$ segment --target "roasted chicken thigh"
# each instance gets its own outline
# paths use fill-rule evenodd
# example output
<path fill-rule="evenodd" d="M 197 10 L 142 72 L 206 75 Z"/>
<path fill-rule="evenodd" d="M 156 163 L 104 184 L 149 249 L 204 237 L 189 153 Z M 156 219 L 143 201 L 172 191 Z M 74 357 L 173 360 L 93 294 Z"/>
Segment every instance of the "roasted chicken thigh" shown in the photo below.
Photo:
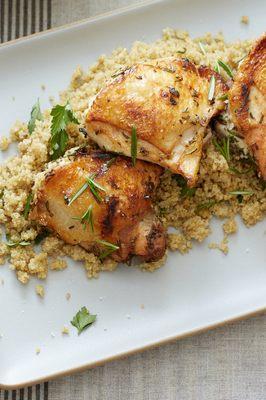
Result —
<path fill-rule="evenodd" d="M 254 155 L 256 160 L 262 177 L 266 180 L 266 33 L 255 44 L 252 50 L 244 60 L 240 66 L 235 77 L 234 83 L 229 93 L 229 103 L 233 121 L 238 130 L 243 136 L 247 144 Z"/>
<path fill-rule="evenodd" d="M 162 171 L 160 167 L 143 161 L 137 161 L 135 166 L 132 165 L 131 159 L 106 153 L 102 151 L 89 151 L 84 148 L 77 151 L 63 165 L 52 168 L 46 175 L 35 196 L 35 206 L 30 216 L 32 220 L 36 220 L 42 225 L 54 231 L 66 242 L 72 244 L 78 244 L 103 258 L 108 255 L 118 261 L 127 261 L 133 255 L 141 256 L 144 260 L 151 261 L 161 258 L 165 252 L 166 242 L 165 230 L 160 222 L 155 216 L 152 207 L 152 200 Z"/>
<path fill-rule="evenodd" d="M 98 144 L 101 148 L 130 156 L 131 150 L 131 138 L 132 128 L 136 129 L 137 139 L 137 157 L 158 164 L 184 176 L 191 186 L 195 183 L 202 151 L 202 146 L 205 130 L 211 118 L 224 108 L 224 102 L 219 99 L 228 89 L 219 74 L 207 67 L 197 67 L 187 59 L 178 59 L 170 58 L 135 65 L 122 71 L 100 91 L 92 103 L 87 115 L 86 124 L 86 129 L 90 138 Z"/>

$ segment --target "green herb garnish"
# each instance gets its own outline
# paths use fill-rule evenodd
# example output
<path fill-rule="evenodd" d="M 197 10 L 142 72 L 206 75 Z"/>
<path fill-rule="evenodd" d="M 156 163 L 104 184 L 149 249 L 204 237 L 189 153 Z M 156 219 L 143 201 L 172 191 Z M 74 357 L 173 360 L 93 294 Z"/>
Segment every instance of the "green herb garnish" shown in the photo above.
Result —
<path fill-rule="evenodd" d="M 39 98 L 36 103 L 33 106 L 31 112 L 30 120 L 28 124 L 28 130 L 30 135 L 32 134 L 34 130 L 36 125 L 36 121 L 38 120 L 42 121 L 43 120 L 43 116 L 41 112 Z"/>
<path fill-rule="evenodd" d="M 88 181 L 86 181 L 75 193 L 71 198 L 68 203 L 68 206 L 70 206 L 83 192 L 87 189 L 89 185 Z"/>
<path fill-rule="evenodd" d="M 86 328 L 90 325 L 94 323 L 96 319 L 97 315 L 92 315 L 85 306 L 81 308 L 73 318 L 73 319 L 71 322 L 72 325 L 77 328 L 79 334 Z"/>
<path fill-rule="evenodd" d="M 63 155 L 66 149 L 68 140 L 68 135 L 66 131 L 67 124 L 71 123 L 79 124 L 70 107 L 69 102 L 65 106 L 59 105 L 54 106 L 51 111 L 52 120 L 51 125 L 51 130 L 50 149 L 51 159 L 54 160 Z"/>
<path fill-rule="evenodd" d="M 216 99 L 222 101 L 228 100 L 228 94 L 227 93 L 223 95 Z"/>
<path fill-rule="evenodd" d="M 131 153 L 132 163 L 134 167 L 136 163 L 137 153 L 137 135 L 136 128 L 134 127 L 132 127 L 131 136 Z"/>
<path fill-rule="evenodd" d="M 187 186 L 187 182 L 185 178 L 181 175 L 174 175 L 175 180 L 177 181 L 178 185 L 181 189 L 180 194 L 180 196 L 184 198 L 185 197 L 193 197 L 196 191 L 196 188 L 191 188 Z"/>
<path fill-rule="evenodd" d="M 186 53 L 186 50 L 188 49 L 184 48 L 182 49 L 184 50 L 178 50 L 177 53 L 182 54 Z"/>
<path fill-rule="evenodd" d="M 230 158 L 230 138 L 229 136 L 225 138 L 223 138 L 219 143 L 216 138 L 213 138 L 213 143 L 217 151 L 224 157 L 228 164 L 229 164 Z"/>
<path fill-rule="evenodd" d="M 30 211 L 30 208 L 31 202 L 33 198 L 33 195 L 34 194 L 30 193 L 27 198 L 23 213 L 24 218 L 27 219 Z"/>
<path fill-rule="evenodd" d="M 227 74 L 229 77 L 233 78 L 233 74 L 231 69 L 228 64 L 225 63 L 219 59 L 217 62 L 220 67 L 223 68 L 223 69 Z"/>
<path fill-rule="evenodd" d="M 197 205 L 195 210 L 198 211 L 200 211 L 204 209 L 208 209 L 212 207 L 213 205 L 217 204 L 217 201 L 213 200 L 210 200 L 210 201 L 202 203 L 201 203 Z"/>
<path fill-rule="evenodd" d="M 91 192 L 98 202 L 100 202 L 103 200 L 98 192 L 100 190 L 105 192 L 106 191 L 101 185 L 94 181 L 94 179 L 96 176 L 96 174 L 93 174 L 89 177 L 88 177 L 86 181 L 71 198 L 68 203 L 68 207 L 69 206 L 88 188 L 89 188 Z"/>
<path fill-rule="evenodd" d="M 244 196 L 245 195 L 253 195 L 254 192 L 252 191 L 238 190 L 236 191 L 232 191 L 228 192 L 228 194 L 237 196 L 240 195 Z"/>
<path fill-rule="evenodd" d="M 6 245 L 10 247 L 15 247 L 19 245 L 22 246 L 27 246 L 31 245 L 31 242 L 24 241 L 20 241 L 14 242 L 9 241 L 5 243 L 7 244 Z"/>
<path fill-rule="evenodd" d="M 208 100 L 211 101 L 212 101 L 214 97 L 215 89 L 216 80 L 214 75 L 212 75 L 210 81 L 210 83 L 208 95 Z"/>
<path fill-rule="evenodd" d="M 242 203 L 243 200 L 243 196 L 249 195 L 253 195 L 253 192 L 251 191 L 237 190 L 239 191 L 234 191 L 228 192 L 228 194 L 233 195 L 237 197 L 238 203 Z"/>
<path fill-rule="evenodd" d="M 204 46 L 202 42 L 199 42 L 198 44 L 203 55 L 206 55 L 206 51 Z"/>
<path fill-rule="evenodd" d="M 119 246 L 116 245 L 112 243 L 102 240 L 98 240 L 97 242 L 102 245 L 106 247 L 106 250 L 102 252 L 99 256 L 100 260 L 103 261 L 104 259 L 115 251 L 119 249 Z"/>
<path fill-rule="evenodd" d="M 92 213 L 93 206 L 91 204 L 81 217 L 73 217 L 72 219 L 80 221 L 83 226 L 84 231 L 86 228 L 86 222 L 88 222 L 91 228 L 91 231 L 94 232 L 93 214 Z"/>
<path fill-rule="evenodd" d="M 220 74 L 220 67 L 218 63 L 216 62 L 215 66 L 214 67 L 214 71 Z"/>

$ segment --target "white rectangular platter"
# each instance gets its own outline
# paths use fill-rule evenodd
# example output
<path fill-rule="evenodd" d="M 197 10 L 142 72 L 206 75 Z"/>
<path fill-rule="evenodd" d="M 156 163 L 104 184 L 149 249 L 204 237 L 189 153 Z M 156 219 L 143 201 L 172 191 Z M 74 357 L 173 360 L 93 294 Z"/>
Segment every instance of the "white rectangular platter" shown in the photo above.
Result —
<path fill-rule="evenodd" d="M 192 333 L 265 309 L 266 303 L 266 259 L 265 240 L 266 220 L 249 229 L 240 224 L 240 231 L 230 240 L 230 251 L 227 256 L 208 249 L 208 243 L 222 236 L 220 225 L 214 221 L 212 236 L 185 256 L 175 253 L 170 254 L 166 266 L 152 274 L 142 272 L 136 268 L 121 267 L 112 273 L 103 273 L 98 280 L 87 280 L 83 268 L 73 262 L 64 272 L 50 272 L 45 285 L 46 296 L 43 300 L 36 296 L 34 288 L 37 282 L 33 280 L 25 287 L 17 281 L 14 273 L 4 266 L 0 268 L 0 279 L 4 279 L 4 284 L 0 286 L 0 387 L 16 387 L 68 373 L 99 364 L 113 358 Z M 262 0 L 168 0 L 150 2 L 38 35 L 0 46 L 0 132 L 5 135 L 16 119 L 27 121 L 32 106 L 38 96 L 43 106 L 49 106 L 48 96 L 55 96 L 68 85 L 72 72 L 78 64 L 86 68 L 103 53 L 109 53 L 118 46 L 129 47 L 136 40 L 152 41 L 159 37 L 163 28 L 170 27 L 186 29 L 194 36 L 222 30 L 228 40 L 255 38 L 265 30 L 266 1 Z M 80 307 L 85 306 L 98 316 L 96 323 L 79 336 L 69 322 Z M 250 25 L 240 24 L 241 15 L 249 15 Z M 61 330 L 64 325 L 70 326 L 70 335 L 62 336 Z M 71 301 L 66 301 L 66 292 L 71 292 Z M 1 156 L 2 160 L 13 153 L 9 151 Z M 40 355 L 35 355 L 36 348 L 40 348 Z M 43 83 L 47 91 L 40 90 Z"/>

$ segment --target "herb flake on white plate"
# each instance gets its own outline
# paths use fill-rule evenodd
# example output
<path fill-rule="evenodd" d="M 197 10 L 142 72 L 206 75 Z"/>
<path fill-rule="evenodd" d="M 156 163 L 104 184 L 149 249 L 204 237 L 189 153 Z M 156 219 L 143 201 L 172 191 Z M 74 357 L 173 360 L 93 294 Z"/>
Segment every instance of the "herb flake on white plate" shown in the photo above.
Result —
<path fill-rule="evenodd" d="M 35 128 L 37 119 L 38 120 L 41 121 L 43 120 L 43 116 L 41 112 L 39 99 L 38 98 L 36 102 L 33 106 L 31 112 L 30 120 L 28 124 L 28 130 L 30 135 L 32 134 Z"/>
<path fill-rule="evenodd" d="M 98 240 L 97 242 L 102 245 L 107 249 L 101 253 L 99 257 L 101 261 L 102 261 L 111 254 L 115 251 L 119 249 L 119 246 L 116 245 L 112 243 L 102 240 Z"/>
<path fill-rule="evenodd" d="M 31 202 L 33 198 L 33 195 L 34 194 L 30 193 L 27 198 L 26 201 L 25 207 L 24 208 L 23 215 L 25 219 L 28 219 L 28 217 L 30 210 Z"/>
<path fill-rule="evenodd" d="M 137 165 L 136 164 L 137 152 L 137 132 L 135 127 L 133 125 L 131 133 L 131 157 L 133 166 Z"/>
<path fill-rule="evenodd" d="M 52 108 L 51 113 L 52 118 L 51 127 L 50 152 L 51 160 L 55 160 L 61 156 L 65 153 L 68 141 L 68 135 L 66 129 L 68 124 L 71 123 L 79 124 L 79 122 L 74 115 L 70 107 L 69 103 L 67 103 L 63 106 L 58 104 Z"/>
<path fill-rule="evenodd" d="M 215 90 L 216 80 L 214 75 L 212 75 L 210 80 L 209 85 L 208 100 L 211 101 L 214 99 Z"/>
<path fill-rule="evenodd" d="M 221 60 L 219 59 L 217 62 L 217 63 L 227 74 L 230 78 L 233 78 L 233 73 L 229 65 L 225 63 Z"/>
<path fill-rule="evenodd" d="M 77 328 L 79 334 L 86 328 L 90 325 L 94 323 L 96 319 L 97 315 L 92 315 L 84 305 L 76 314 L 73 318 L 71 322 L 72 325 Z"/>

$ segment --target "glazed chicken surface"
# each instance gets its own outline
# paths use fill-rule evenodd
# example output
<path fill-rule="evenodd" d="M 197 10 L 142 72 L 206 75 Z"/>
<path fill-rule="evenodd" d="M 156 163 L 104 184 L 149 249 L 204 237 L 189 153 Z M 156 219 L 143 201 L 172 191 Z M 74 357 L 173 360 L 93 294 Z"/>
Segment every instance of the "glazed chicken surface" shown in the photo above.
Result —
<path fill-rule="evenodd" d="M 233 86 L 229 93 L 229 103 L 233 121 L 238 130 L 243 136 L 252 153 L 253 153 L 258 165 L 262 178 L 266 181 L 266 33 L 255 44 L 251 51 L 241 64 L 237 72 Z"/>
<path fill-rule="evenodd" d="M 132 127 L 136 128 L 137 142 L 137 157 L 160 165 L 176 173 L 181 174 L 187 179 L 189 185 L 195 184 L 202 152 L 202 144 L 206 128 L 211 118 L 224 108 L 224 103 L 220 98 L 228 89 L 219 74 L 207 67 L 197 67 L 187 59 L 178 59 L 170 58 L 135 65 L 121 72 L 100 91 L 92 103 L 86 118 L 86 129 L 90 138 L 104 149 L 130 156 Z M 210 97 L 210 88 L 212 78 L 214 85 L 214 95 Z"/>
<path fill-rule="evenodd" d="M 135 167 L 129 158 L 117 156 L 100 151 L 90 151 L 84 148 L 76 151 L 73 157 L 65 165 L 56 167 L 46 174 L 45 180 L 36 193 L 35 206 L 30 216 L 32 220 L 36 220 L 42 225 L 54 231 L 66 242 L 72 244 L 78 244 L 100 256 L 109 256 L 118 261 L 128 261 L 133 254 L 140 256 L 147 261 L 157 260 L 164 255 L 166 244 L 166 236 L 163 226 L 156 217 L 152 208 L 152 200 L 162 171 L 160 167 L 143 161 L 137 161 Z"/>

